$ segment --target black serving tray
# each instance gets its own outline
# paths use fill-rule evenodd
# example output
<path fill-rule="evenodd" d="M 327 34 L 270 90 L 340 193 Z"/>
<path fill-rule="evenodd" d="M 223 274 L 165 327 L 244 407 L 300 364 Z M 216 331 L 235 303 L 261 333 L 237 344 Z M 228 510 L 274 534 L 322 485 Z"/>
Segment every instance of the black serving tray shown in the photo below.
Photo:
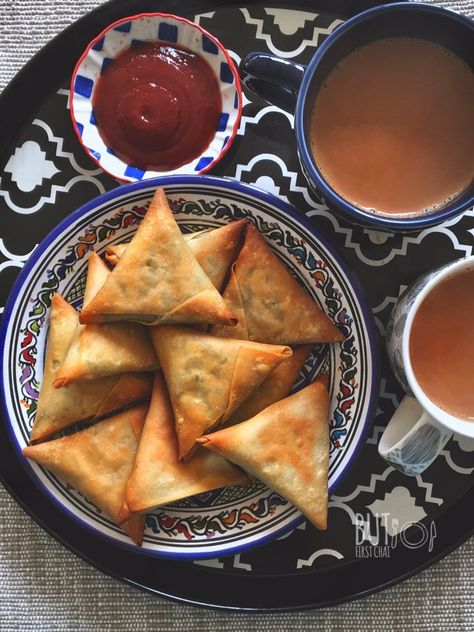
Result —
<path fill-rule="evenodd" d="M 56 539 L 100 570 L 150 592 L 184 602 L 228 609 L 262 611 L 322 607 L 369 594 L 409 577 L 432 564 L 465 541 L 473 532 L 473 443 L 452 440 L 443 453 L 421 477 L 407 478 L 380 459 L 377 452 L 377 440 L 403 394 L 382 352 L 380 397 L 372 431 L 356 462 L 330 502 L 328 532 L 320 533 L 308 526 L 245 553 L 203 561 L 172 561 L 129 552 L 72 521 L 32 482 L 11 442 L 4 418 L 0 428 L 0 474 L 2 482 L 24 509 Z M 128 15 L 158 10 L 193 18 L 199 14 L 201 26 L 215 34 L 237 59 L 254 50 L 279 52 L 304 65 L 337 22 L 377 4 L 373 1 L 323 0 L 291 2 L 199 2 L 195 0 L 163 0 L 159 4 L 146 0 L 112 0 L 77 21 L 43 48 L 14 79 L 0 97 L 1 136 L 0 141 L 0 246 L 0 307 L 4 304 L 24 258 L 62 218 L 102 191 L 118 186 L 118 182 L 94 167 L 76 140 L 67 111 L 69 79 L 76 61 L 90 40 L 111 22 Z M 297 160 L 294 134 L 290 116 L 246 93 L 241 132 L 230 151 L 212 172 L 273 189 L 309 217 L 311 222 L 337 246 L 359 279 L 375 317 L 383 348 L 385 329 L 395 299 L 414 277 L 473 251 L 474 210 L 437 227 L 409 235 L 385 234 L 356 227 L 336 217 L 308 189 Z M 29 141 L 39 145 L 42 160 L 52 163 L 32 190 L 28 190 L 18 166 L 23 145 Z M 396 536 L 392 518 L 409 527 Z M 287 10 L 283 16 L 265 8 Z"/>

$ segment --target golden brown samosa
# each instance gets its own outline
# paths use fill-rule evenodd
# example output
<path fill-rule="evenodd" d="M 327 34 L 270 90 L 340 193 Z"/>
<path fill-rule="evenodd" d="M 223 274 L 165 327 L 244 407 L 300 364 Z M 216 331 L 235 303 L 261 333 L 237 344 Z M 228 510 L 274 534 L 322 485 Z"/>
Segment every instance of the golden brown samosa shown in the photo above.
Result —
<path fill-rule="evenodd" d="M 223 295 L 229 308 L 238 320 L 237 327 L 215 325 L 210 332 L 215 335 L 276 344 L 307 344 L 342 341 L 344 336 L 280 261 L 255 226 L 251 223 L 247 229 L 244 244 L 232 269 L 230 278 Z"/>
<path fill-rule="evenodd" d="M 58 388 L 77 380 L 93 380 L 110 375 L 128 372 L 144 372 L 157 370 L 158 363 L 147 328 L 137 323 L 126 322 L 78 325 L 64 362 L 60 368 L 54 381 L 54 385 Z M 87 306 L 105 282 L 110 273 L 106 265 L 95 252 L 89 252 L 88 271 L 83 306 Z"/>
<path fill-rule="evenodd" d="M 115 522 L 119 523 L 118 518 L 125 499 L 126 485 L 132 471 L 136 453 L 148 406 L 142 405 L 118 414 L 81 431 L 52 441 L 24 448 L 23 454 L 52 472 L 81 493 Z M 121 525 L 122 529 L 140 546 L 144 527 L 143 517 L 135 516 Z"/>
<path fill-rule="evenodd" d="M 157 373 L 154 381 L 152 397 L 131 476 L 127 484 L 126 501 L 119 519 L 129 519 L 132 514 L 150 511 L 158 506 L 190 496 L 230 485 L 235 485 L 249 482 L 249 478 L 244 472 L 221 457 L 201 448 L 196 449 L 185 461 L 178 460 L 178 445 L 174 425 L 173 411 L 162 375 Z"/>
<path fill-rule="evenodd" d="M 319 529 L 326 529 L 327 525 L 329 447 L 329 430 L 328 426 L 329 404 L 328 392 L 322 383 L 315 382 L 296 393 L 272 405 L 249 420 L 199 438 L 198 443 L 241 466 L 292 503 Z"/>
<path fill-rule="evenodd" d="M 179 458 L 184 457 L 195 444 L 195 439 L 207 430 L 228 419 L 232 413 L 270 373 L 275 368 L 293 353 L 289 347 L 255 343 L 247 341 L 219 338 L 184 327 L 161 326 L 151 329 L 151 335 L 168 388 L 175 416 L 175 422 L 179 445 Z"/>
<path fill-rule="evenodd" d="M 105 258 L 112 267 L 116 266 L 119 261 L 122 257 L 126 249 L 130 242 L 126 242 L 124 243 L 106 246 L 105 253 Z"/>
<path fill-rule="evenodd" d="M 105 258 L 111 267 L 115 267 L 123 255 L 130 242 L 128 241 L 123 243 L 105 246 Z M 205 229 L 191 233 L 183 233 L 183 237 L 193 251 L 199 263 L 210 279 L 210 276 L 196 255 L 195 248 L 201 238 L 205 238 L 206 234 L 214 230 L 209 228 L 210 229 Z"/>
<path fill-rule="evenodd" d="M 231 265 L 235 259 L 247 221 L 242 219 L 217 228 L 193 233 L 183 234 L 184 239 L 194 254 L 198 262 L 217 290 L 221 291 Z M 128 244 L 121 244 L 106 247 L 106 259 L 111 265 L 115 266 L 123 255 Z"/>
<path fill-rule="evenodd" d="M 269 376 L 265 379 L 239 407 L 232 415 L 228 423 L 235 423 L 249 419 L 272 404 L 286 397 L 289 393 L 300 373 L 312 349 L 312 345 L 302 345 L 293 349 L 293 354 L 272 371 Z"/>
<path fill-rule="evenodd" d="M 145 374 L 131 373 L 102 378 L 91 382 L 75 383 L 57 390 L 53 385 L 58 370 L 65 358 L 78 324 L 78 313 L 60 296 L 56 294 L 52 296 L 48 341 L 43 374 L 34 423 L 30 439 L 33 443 L 40 441 L 76 422 L 99 417 L 146 398 L 151 392 L 151 377 Z"/>
<path fill-rule="evenodd" d="M 80 320 L 82 324 L 128 320 L 141 322 L 147 325 L 171 323 L 216 323 L 232 325 L 236 322 L 231 312 L 226 306 L 221 296 L 202 269 L 183 237 L 170 209 L 163 189 L 158 189 L 142 222 L 119 262 L 96 295 L 81 313 Z"/>

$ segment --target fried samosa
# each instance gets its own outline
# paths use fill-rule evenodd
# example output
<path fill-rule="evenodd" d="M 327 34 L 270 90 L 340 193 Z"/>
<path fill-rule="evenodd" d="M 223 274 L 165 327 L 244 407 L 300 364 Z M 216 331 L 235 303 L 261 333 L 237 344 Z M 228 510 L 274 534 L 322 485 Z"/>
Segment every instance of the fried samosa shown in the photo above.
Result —
<path fill-rule="evenodd" d="M 179 458 L 183 458 L 195 445 L 195 439 L 207 430 L 228 419 L 232 413 L 284 359 L 292 355 L 290 347 L 263 344 L 231 339 L 219 338 L 184 327 L 161 326 L 151 329 L 151 335 L 168 388 L 175 416 L 175 423 L 179 446 Z"/>
<path fill-rule="evenodd" d="M 137 323 L 126 322 L 78 325 L 64 362 L 60 368 L 54 381 L 55 388 L 61 387 L 77 380 L 93 380 L 106 376 L 129 372 L 144 372 L 157 370 L 158 363 L 147 328 Z M 88 271 L 83 306 L 87 306 L 105 282 L 110 273 L 106 265 L 95 252 L 89 252 Z"/>
<path fill-rule="evenodd" d="M 99 291 L 81 313 L 80 322 L 84 324 L 122 320 L 137 321 L 147 325 L 171 323 L 215 323 L 234 325 L 236 321 L 223 299 L 202 269 L 182 235 L 169 206 L 163 189 L 157 189 L 148 210 L 132 240 L 120 260 Z"/>
<path fill-rule="evenodd" d="M 178 445 L 174 425 L 174 416 L 164 380 L 161 374 L 157 373 L 154 381 L 152 397 L 131 476 L 127 484 L 126 501 L 121 513 L 121 519 L 129 519 L 132 514 L 150 511 L 160 505 L 172 502 L 190 496 L 230 485 L 235 485 L 249 482 L 249 477 L 244 472 L 221 457 L 201 448 L 196 449 L 185 461 L 178 460 Z"/>
<path fill-rule="evenodd" d="M 212 230 L 205 230 L 195 233 L 183 234 L 184 239 L 194 254 L 199 264 L 202 268 L 218 291 L 221 291 L 231 265 L 235 259 L 247 221 L 239 220 Z M 123 255 L 128 244 L 121 244 L 113 246 L 107 246 L 106 251 L 106 259 L 111 265 L 115 266 Z"/>
<path fill-rule="evenodd" d="M 142 405 L 118 414 L 79 432 L 48 442 L 24 448 L 23 454 L 55 474 L 82 494 L 114 521 L 118 524 L 119 513 L 125 500 L 126 486 L 132 470 L 148 406 Z M 141 544 L 144 527 L 143 516 L 134 516 L 120 526 L 139 546 Z"/>
<path fill-rule="evenodd" d="M 312 345 L 302 345 L 293 349 L 293 354 L 272 371 L 268 377 L 262 382 L 231 416 L 229 423 L 235 423 L 249 419 L 272 404 L 286 397 L 289 393 L 300 373 L 312 349 Z"/>
<path fill-rule="evenodd" d="M 319 529 L 326 529 L 327 525 L 329 447 L 329 430 L 328 426 L 329 398 L 327 390 L 321 382 L 315 382 L 296 393 L 272 405 L 249 420 L 201 437 L 196 442 L 241 466 L 293 504 Z"/>
<path fill-rule="evenodd" d="M 40 441 L 76 422 L 99 417 L 146 398 L 151 392 L 151 377 L 145 374 L 131 373 L 106 377 L 90 382 L 74 383 L 57 390 L 53 385 L 59 368 L 63 362 L 78 325 L 78 313 L 60 296 L 56 294 L 52 296 L 49 330 L 49 337 L 45 359 L 43 376 L 31 438 L 32 443 Z"/>
<path fill-rule="evenodd" d="M 244 244 L 236 261 L 232 268 L 230 279 L 223 295 L 228 307 L 239 321 L 235 328 L 216 324 L 211 331 L 214 335 L 277 344 L 307 344 L 342 341 L 344 336 L 280 261 L 255 226 L 251 223 L 247 229 Z"/>

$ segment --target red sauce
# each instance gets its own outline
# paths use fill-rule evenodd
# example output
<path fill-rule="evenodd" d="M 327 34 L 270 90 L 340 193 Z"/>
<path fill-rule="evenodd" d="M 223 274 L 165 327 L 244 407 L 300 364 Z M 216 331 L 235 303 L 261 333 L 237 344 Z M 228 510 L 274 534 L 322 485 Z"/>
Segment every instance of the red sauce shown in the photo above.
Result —
<path fill-rule="evenodd" d="M 209 63 L 197 54 L 175 44 L 159 41 L 146 43 L 123 51 L 111 62 L 97 81 L 93 96 L 93 109 L 99 132 L 106 145 L 127 163 L 145 170 L 163 171 L 172 170 L 196 158 L 208 147 L 215 134 L 221 109 L 221 99 L 218 81 Z"/>

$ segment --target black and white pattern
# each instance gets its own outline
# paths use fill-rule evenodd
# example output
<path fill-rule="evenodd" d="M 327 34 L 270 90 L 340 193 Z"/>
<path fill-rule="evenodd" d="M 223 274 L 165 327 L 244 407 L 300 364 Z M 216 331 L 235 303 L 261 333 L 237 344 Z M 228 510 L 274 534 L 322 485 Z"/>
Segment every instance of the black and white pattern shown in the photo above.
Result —
<path fill-rule="evenodd" d="M 292 116 L 247 94 L 240 129 L 232 148 L 213 172 L 255 184 L 281 196 L 307 216 L 318 230 L 336 244 L 359 279 L 376 320 L 382 348 L 380 397 L 372 431 L 359 457 L 330 502 L 328 531 L 321 534 L 304 522 L 289 534 L 262 547 L 238 555 L 197 562 L 220 572 L 282 574 L 337 565 L 356 559 L 356 534 L 362 533 L 362 542 L 373 543 L 380 528 L 391 536 L 398 536 L 397 528 L 411 522 L 436 523 L 437 516 L 472 487 L 474 464 L 474 441 L 456 437 L 450 441 L 434 464 L 423 475 L 407 478 L 382 460 L 377 451 L 378 438 L 402 396 L 402 391 L 389 367 L 384 350 L 384 337 L 391 310 L 398 297 L 414 278 L 457 258 L 472 254 L 474 239 L 474 208 L 439 226 L 409 235 L 392 234 L 354 227 L 336 216 L 308 189 L 297 159 Z M 59 221 L 81 205 L 102 192 L 117 186 L 118 182 L 95 167 L 76 141 L 67 109 L 69 80 L 65 78 L 63 85 L 41 108 L 32 122 L 24 128 L 3 167 L 0 183 L 0 306 L 2 310 L 14 278 L 33 249 Z M 236 61 L 252 50 L 268 51 L 304 64 L 308 62 L 317 46 L 340 22 L 342 16 L 252 7 L 245 9 L 227 8 L 197 17 L 197 21 L 221 40 Z M 388 515 L 391 521 L 381 525 L 381 515 Z"/>

